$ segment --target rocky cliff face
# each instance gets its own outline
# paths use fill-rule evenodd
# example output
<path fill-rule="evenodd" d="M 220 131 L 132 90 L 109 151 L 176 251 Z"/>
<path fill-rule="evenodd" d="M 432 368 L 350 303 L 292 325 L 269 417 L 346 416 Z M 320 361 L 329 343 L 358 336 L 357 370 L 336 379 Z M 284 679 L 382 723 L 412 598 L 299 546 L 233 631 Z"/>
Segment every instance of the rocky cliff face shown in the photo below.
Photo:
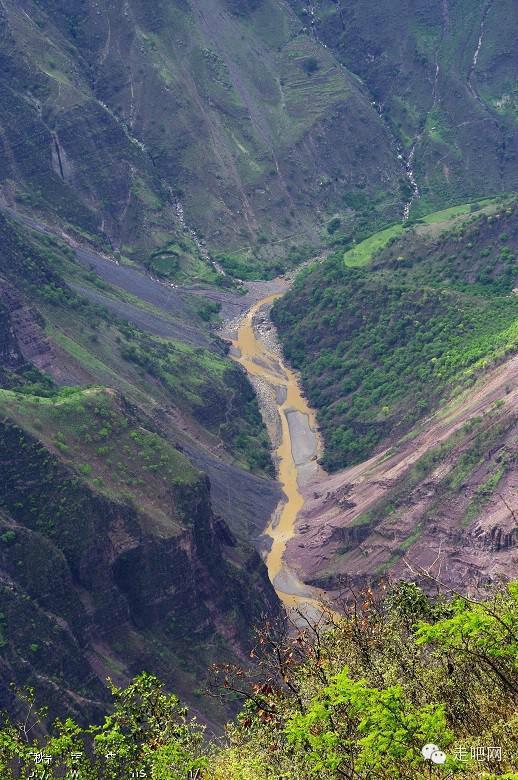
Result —
<path fill-rule="evenodd" d="M 7 307 L 3 305 L 0 309 L 0 358 L 1 364 L 4 369 L 19 368 L 23 363 L 23 358 L 19 350 L 19 347 L 14 333 L 9 311 Z"/>
<path fill-rule="evenodd" d="M 51 345 L 44 332 L 44 321 L 35 308 L 31 306 L 23 296 L 6 280 L 0 278 L 0 336 L 1 340 L 0 351 L 0 364 L 3 369 L 15 370 L 31 364 L 43 371 L 51 366 L 53 357 Z"/>
<path fill-rule="evenodd" d="M 160 672 L 171 686 L 185 692 L 189 685 L 185 670 L 189 664 L 196 675 L 214 656 L 209 646 L 219 644 L 219 656 L 228 658 L 245 653 L 252 626 L 264 615 L 275 615 L 279 605 L 258 555 L 234 539 L 221 518 L 216 521 L 211 508 L 208 481 L 203 477 L 170 492 L 171 505 L 182 526 L 172 520 L 158 530 L 137 507 L 96 494 L 42 445 L 19 426 L 4 418 L 0 427 L 0 476 L 3 488 L 0 504 L 0 581 L 2 703 L 12 706 L 7 681 L 35 685 L 55 712 L 76 712 L 80 717 L 98 715 L 103 705 L 105 676 L 113 673 L 122 678 L 141 668 Z"/>

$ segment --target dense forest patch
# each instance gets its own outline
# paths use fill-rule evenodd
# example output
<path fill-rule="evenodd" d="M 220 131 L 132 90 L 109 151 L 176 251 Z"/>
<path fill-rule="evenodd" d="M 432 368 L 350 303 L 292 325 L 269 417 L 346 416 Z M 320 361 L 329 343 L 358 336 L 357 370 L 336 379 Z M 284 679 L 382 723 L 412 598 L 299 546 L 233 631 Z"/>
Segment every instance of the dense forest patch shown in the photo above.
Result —
<path fill-rule="evenodd" d="M 481 370 L 516 350 L 518 334 L 518 297 L 513 291 L 516 284 L 518 241 L 517 206 L 512 204 L 493 215 L 481 214 L 436 237 L 410 228 L 399 240 L 384 241 L 369 267 L 351 267 L 341 251 L 334 254 L 326 262 L 302 274 L 290 292 L 274 306 L 272 315 L 288 358 L 300 372 L 310 404 L 318 409 L 318 418 L 325 440 L 324 466 L 331 470 L 364 460 L 385 437 L 406 432 L 422 416 L 436 409 L 441 400 L 475 379 Z"/>

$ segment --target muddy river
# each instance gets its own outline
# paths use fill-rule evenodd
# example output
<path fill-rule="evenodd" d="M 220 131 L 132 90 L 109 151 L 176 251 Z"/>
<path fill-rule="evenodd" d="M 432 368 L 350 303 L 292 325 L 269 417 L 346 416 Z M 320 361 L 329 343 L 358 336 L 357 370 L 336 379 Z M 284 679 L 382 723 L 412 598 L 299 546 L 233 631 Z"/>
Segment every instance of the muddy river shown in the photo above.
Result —
<path fill-rule="evenodd" d="M 252 306 L 239 325 L 236 338 L 233 342 L 233 357 L 245 368 L 258 392 L 258 397 L 272 441 L 277 469 L 277 473 L 284 495 L 265 532 L 271 539 L 271 546 L 266 559 L 269 577 L 285 606 L 303 608 L 306 614 L 315 611 L 322 592 L 305 584 L 287 564 L 284 558 L 287 543 L 295 534 L 295 522 L 304 502 L 300 487 L 301 481 L 317 468 L 316 459 L 319 448 L 319 438 L 314 411 L 309 407 L 301 392 L 297 376 L 283 361 L 268 316 L 269 308 L 282 293 L 277 293 L 264 298 Z"/>

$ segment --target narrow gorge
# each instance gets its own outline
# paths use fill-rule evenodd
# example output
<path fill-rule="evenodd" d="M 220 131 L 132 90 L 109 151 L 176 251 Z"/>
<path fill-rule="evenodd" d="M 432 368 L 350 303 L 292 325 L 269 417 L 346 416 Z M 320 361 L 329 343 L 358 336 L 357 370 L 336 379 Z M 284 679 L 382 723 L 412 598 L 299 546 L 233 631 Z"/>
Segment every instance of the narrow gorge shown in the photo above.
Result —
<path fill-rule="evenodd" d="M 315 479 L 322 470 L 316 461 L 321 445 L 314 409 L 310 408 L 301 391 L 297 374 L 285 364 L 269 315 L 272 305 L 281 294 L 277 292 L 264 297 L 250 307 L 238 325 L 231 352 L 232 356 L 243 366 L 256 389 L 261 409 L 272 443 L 278 479 L 282 487 L 283 495 L 265 532 L 269 546 L 266 562 L 270 579 L 286 608 L 297 608 L 309 615 L 318 613 L 320 600 L 326 596 L 323 590 L 306 585 L 285 561 L 284 555 L 288 542 L 294 538 L 297 518 L 305 503 L 300 486 L 311 477 Z"/>

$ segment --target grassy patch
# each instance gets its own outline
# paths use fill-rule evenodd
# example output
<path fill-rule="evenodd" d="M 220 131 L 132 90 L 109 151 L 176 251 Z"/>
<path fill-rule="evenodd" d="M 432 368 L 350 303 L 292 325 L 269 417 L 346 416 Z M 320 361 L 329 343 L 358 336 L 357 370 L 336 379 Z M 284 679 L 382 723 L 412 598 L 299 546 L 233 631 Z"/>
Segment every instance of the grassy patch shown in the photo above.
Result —
<path fill-rule="evenodd" d="M 497 202 L 498 198 L 487 198 L 478 201 L 459 205 L 431 213 L 420 218 L 419 221 L 428 224 L 434 224 L 449 221 L 463 215 L 474 213 L 483 207 Z"/>
<path fill-rule="evenodd" d="M 0 391 L 0 409 L 58 453 L 59 457 L 97 490 L 111 497 L 136 502 L 152 516 L 168 523 L 174 515 L 174 490 L 182 485 L 193 484 L 199 479 L 198 473 L 186 458 L 159 435 L 144 428 L 139 420 L 124 409 L 124 403 L 113 393 L 102 388 L 68 390 L 51 398 L 31 397 L 8 391 Z"/>
<path fill-rule="evenodd" d="M 343 257 L 345 265 L 352 268 L 359 268 L 368 264 L 372 259 L 375 253 L 383 249 L 392 240 L 396 238 L 403 233 L 404 229 L 401 224 L 396 224 L 376 233 L 345 252 Z"/>

